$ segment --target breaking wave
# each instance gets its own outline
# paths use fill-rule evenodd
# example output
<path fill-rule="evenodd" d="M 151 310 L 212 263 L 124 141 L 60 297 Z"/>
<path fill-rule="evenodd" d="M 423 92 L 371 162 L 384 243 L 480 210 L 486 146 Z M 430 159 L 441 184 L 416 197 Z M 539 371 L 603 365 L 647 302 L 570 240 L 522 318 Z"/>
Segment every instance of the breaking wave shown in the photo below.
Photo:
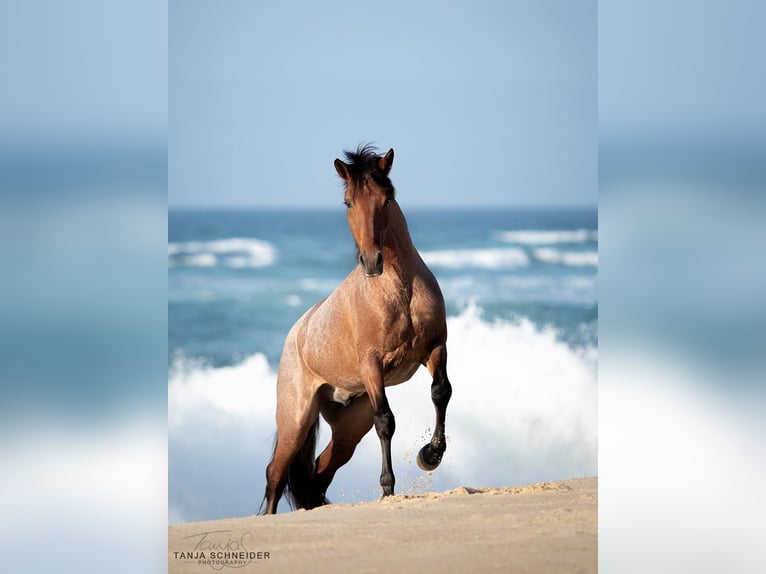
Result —
<path fill-rule="evenodd" d="M 539 329 L 527 319 L 486 321 L 477 307 L 471 305 L 457 316 L 448 317 L 449 376 L 454 388 L 447 421 L 448 448 L 443 465 L 428 478 L 430 489 L 448 489 L 461 485 L 498 486 L 597 474 L 596 348 L 574 349 L 558 339 L 554 329 Z M 254 512 L 266 485 L 262 474 L 271 455 L 276 400 L 276 368 L 259 352 L 236 365 L 214 369 L 180 357 L 174 364 L 169 378 L 168 399 L 169 456 L 172 510 L 190 521 Z M 407 492 L 407 485 L 424 479 L 413 460 L 418 448 L 430 437 L 434 414 L 430 396 L 430 375 L 422 367 L 411 381 L 387 390 L 397 427 L 393 442 L 393 458 L 399 492 Z M 380 467 L 380 446 L 373 431 L 364 438 L 351 461 L 340 470 L 328 494 L 336 502 L 375 499 Z M 220 487 L 198 498 L 193 492 L 212 479 Z M 325 427 L 318 447 L 322 449 L 330 434 Z M 188 458 L 189 448 L 197 454 Z"/>
<path fill-rule="evenodd" d="M 494 233 L 495 239 L 508 243 L 512 243 L 530 245 L 545 245 L 563 243 L 578 243 L 598 240 L 598 234 L 597 230 L 578 229 L 576 230 L 529 230 L 507 231 L 498 231 Z"/>
<path fill-rule="evenodd" d="M 278 250 L 269 242 L 253 238 L 230 238 L 200 242 L 176 242 L 168 244 L 169 266 L 211 267 L 219 265 L 235 268 L 260 268 L 269 266 L 277 262 Z"/>
<path fill-rule="evenodd" d="M 526 266 L 529 262 L 529 257 L 522 248 L 487 248 L 483 249 L 440 250 L 420 252 L 423 260 L 430 266 L 453 269 L 468 268 L 501 269 L 508 269 Z"/>
<path fill-rule="evenodd" d="M 538 248 L 533 251 L 533 256 L 539 261 L 546 263 L 578 267 L 589 266 L 598 266 L 598 253 L 594 251 L 562 251 L 551 248 Z"/>

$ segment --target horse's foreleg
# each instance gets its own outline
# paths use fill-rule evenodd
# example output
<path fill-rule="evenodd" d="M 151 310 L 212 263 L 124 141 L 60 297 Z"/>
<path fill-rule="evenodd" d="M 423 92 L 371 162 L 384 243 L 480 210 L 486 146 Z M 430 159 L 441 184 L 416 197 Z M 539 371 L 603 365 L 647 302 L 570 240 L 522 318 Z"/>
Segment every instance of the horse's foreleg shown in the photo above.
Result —
<path fill-rule="evenodd" d="M 316 464 L 316 481 L 322 494 L 325 494 L 337 470 L 349 461 L 360 441 L 373 426 L 373 412 L 370 402 L 366 396 L 360 396 L 353 399 L 347 407 L 337 403 L 324 403 L 321 408 L 321 413 L 332 429 L 332 438 L 327 446 L 317 459 Z"/>
<path fill-rule="evenodd" d="M 374 415 L 374 425 L 381 443 L 382 457 L 382 469 L 380 479 L 380 485 L 383 491 L 383 497 L 395 494 L 394 493 L 395 478 L 393 473 L 391 451 L 391 439 L 395 430 L 395 420 L 384 392 Z"/>
<path fill-rule="evenodd" d="M 380 483 L 384 497 L 394 494 L 395 477 L 393 473 L 391 455 L 391 439 L 395 430 L 395 419 L 388 402 L 385 392 L 382 373 L 379 367 L 368 371 L 365 384 L 373 411 L 373 422 L 381 444 L 382 458 L 382 469 L 380 477 Z"/>
<path fill-rule="evenodd" d="M 446 448 L 445 425 L 446 411 L 452 392 L 452 388 L 447 376 L 446 366 L 447 354 L 445 346 L 440 346 L 433 350 L 426 364 L 433 377 L 431 388 L 431 395 L 436 415 L 434 432 L 431 439 L 419 452 L 417 462 L 420 468 L 426 471 L 431 471 L 438 467 Z"/>

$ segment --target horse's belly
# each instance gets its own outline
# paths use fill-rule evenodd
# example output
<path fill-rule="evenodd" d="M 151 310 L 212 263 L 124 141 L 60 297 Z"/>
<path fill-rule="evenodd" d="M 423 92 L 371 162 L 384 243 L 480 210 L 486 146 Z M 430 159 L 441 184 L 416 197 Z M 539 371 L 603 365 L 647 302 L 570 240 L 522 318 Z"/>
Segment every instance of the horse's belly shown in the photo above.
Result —
<path fill-rule="evenodd" d="M 414 374 L 420 365 L 416 362 L 399 366 L 386 372 L 384 376 L 384 386 L 394 386 L 408 381 Z"/>

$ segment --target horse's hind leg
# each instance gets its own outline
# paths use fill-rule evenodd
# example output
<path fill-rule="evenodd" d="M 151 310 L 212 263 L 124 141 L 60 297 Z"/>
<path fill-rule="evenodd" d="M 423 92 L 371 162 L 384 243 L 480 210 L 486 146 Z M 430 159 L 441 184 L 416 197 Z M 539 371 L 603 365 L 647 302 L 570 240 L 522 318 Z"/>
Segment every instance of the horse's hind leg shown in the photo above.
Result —
<path fill-rule="evenodd" d="M 321 413 L 332 429 L 332 438 L 327 446 L 317 459 L 316 468 L 316 480 L 320 491 L 324 495 L 338 469 L 349 461 L 360 441 L 373 426 L 373 412 L 370 402 L 366 396 L 358 396 L 347 406 L 331 402 L 325 403 L 320 407 Z"/>
<path fill-rule="evenodd" d="M 266 491 L 266 505 L 265 514 L 275 514 L 277 510 L 277 505 L 286 485 L 287 479 L 287 471 L 297 450 L 290 447 L 285 446 L 286 439 L 278 435 L 277 442 L 272 459 L 268 465 L 266 471 L 266 478 L 267 482 Z"/>
<path fill-rule="evenodd" d="M 318 417 L 318 410 L 316 401 L 311 401 L 303 412 L 296 412 L 292 409 L 297 409 L 297 401 L 291 401 L 281 397 L 278 401 L 277 426 L 277 439 L 273 457 L 267 468 L 266 473 L 267 484 L 266 489 L 266 514 L 275 514 L 277 510 L 277 505 L 287 484 L 290 467 L 299 452 L 306 442 Z"/>
<path fill-rule="evenodd" d="M 442 345 L 433 350 L 426 365 L 433 377 L 433 382 L 431 386 L 431 394 L 436 413 L 435 428 L 431 441 L 420 450 L 417 458 L 417 462 L 420 468 L 426 471 L 431 471 L 438 467 L 446 449 L 445 426 L 446 411 L 452 392 L 452 388 L 447 376 L 446 368 L 447 356 L 446 346 Z"/>

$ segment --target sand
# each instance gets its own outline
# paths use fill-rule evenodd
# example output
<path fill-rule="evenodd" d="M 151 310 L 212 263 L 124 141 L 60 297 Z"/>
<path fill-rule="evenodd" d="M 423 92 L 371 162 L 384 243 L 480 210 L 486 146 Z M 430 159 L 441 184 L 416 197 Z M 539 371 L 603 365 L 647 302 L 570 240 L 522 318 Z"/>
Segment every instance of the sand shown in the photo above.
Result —
<path fill-rule="evenodd" d="M 580 478 L 518 487 L 490 488 L 459 488 L 446 492 L 412 496 L 398 495 L 374 502 L 353 504 L 334 504 L 308 511 L 298 511 L 272 516 L 255 516 L 169 526 L 169 573 L 222 571 L 272 573 L 371 573 L 375 572 L 402 573 L 504 572 L 509 573 L 595 573 L 597 569 L 597 478 Z"/>

